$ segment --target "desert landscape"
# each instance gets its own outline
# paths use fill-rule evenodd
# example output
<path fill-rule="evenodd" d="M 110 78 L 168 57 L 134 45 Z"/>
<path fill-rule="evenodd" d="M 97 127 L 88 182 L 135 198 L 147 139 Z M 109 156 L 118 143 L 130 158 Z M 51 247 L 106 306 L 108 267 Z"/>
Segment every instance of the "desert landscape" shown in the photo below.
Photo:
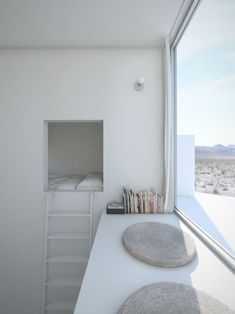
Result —
<path fill-rule="evenodd" d="M 225 146 L 219 144 L 211 147 L 207 146 L 195 146 L 195 190 L 198 192 L 209 193 L 230 196 L 235 196 L 235 145 L 231 145 Z"/>

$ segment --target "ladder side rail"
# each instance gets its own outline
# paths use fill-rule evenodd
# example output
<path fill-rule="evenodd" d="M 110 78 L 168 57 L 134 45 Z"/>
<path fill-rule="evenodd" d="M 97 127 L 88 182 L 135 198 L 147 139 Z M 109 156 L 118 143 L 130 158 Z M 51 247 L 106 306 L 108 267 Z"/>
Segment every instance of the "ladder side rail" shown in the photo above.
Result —
<path fill-rule="evenodd" d="M 48 216 L 50 204 L 51 196 L 52 196 L 50 192 L 47 192 L 46 197 L 46 210 L 45 227 L 44 246 L 44 257 L 43 264 L 44 262 L 43 271 L 43 282 L 42 301 L 42 314 L 46 313 L 45 312 L 45 308 L 46 292 L 46 284 L 47 266 L 47 261 L 46 263 L 47 255 L 47 246 L 48 225 Z"/>
<path fill-rule="evenodd" d="M 93 192 L 91 192 L 90 195 L 89 209 L 90 219 L 90 251 L 91 251 L 93 240 L 93 205 L 94 201 L 93 203 L 95 193 Z"/>

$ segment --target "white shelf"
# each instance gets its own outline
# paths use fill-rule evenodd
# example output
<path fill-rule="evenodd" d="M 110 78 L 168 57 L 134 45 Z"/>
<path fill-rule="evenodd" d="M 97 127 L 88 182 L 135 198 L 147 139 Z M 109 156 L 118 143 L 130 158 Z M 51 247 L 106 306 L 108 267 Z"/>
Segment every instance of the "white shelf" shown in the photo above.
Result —
<path fill-rule="evenodd" d="M 47 239 L 60 240 L 89 240 L 90 238 L 90 237 L 83 234 L 75 233 L 52 233 L 54 234 L 49 234 L 47 235 Z"/>
<path fill-rule="evenodd" d="M 79 279 L 69 278 L 62 278 L 60 279 L 55 279 L 47 280 L 45 284 L 45 286 L 60 286 L 80 287 L 82 282 L 83 281 Z"/>
<path fill-rule="evenodd" d="M 48 256 L 46 260 L 46 262 L 65 263 L 63 262 L 68 263 L 86 263 L 88 262 L 88 258 L 77 256 L 76 255 L 72 256 L 58 255 L 54 255 L 56 256 Z"/>
<path fill-rule="evenodd" d="M 90 218 L 90 214 L 86 212 L 79 211 L 73 210 L 52 210 L 54 211 L 50 211 L 48 214 L 49 217 L 85 217 Z"/>
<path fill-rule="evenodd" d="M 56 302 L 49 303 L 45 305 L 44 309 L 48 311 L 48 310 L 52 310 L 52 311 L 56 310 L 61 311 L 59 310 L 63 311 L 67 310 L 68 311 L 74 311 L 75 306 L 75 302 L 71 301 L 54 301 Z"/>

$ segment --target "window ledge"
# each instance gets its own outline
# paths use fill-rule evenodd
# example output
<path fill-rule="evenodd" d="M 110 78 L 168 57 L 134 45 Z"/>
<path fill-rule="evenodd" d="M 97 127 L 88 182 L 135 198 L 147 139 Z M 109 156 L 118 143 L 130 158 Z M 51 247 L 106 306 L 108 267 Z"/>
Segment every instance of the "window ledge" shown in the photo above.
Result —
<path fill-rule="evenodd" d="M 175 208 L 175 212 L 178 216 L 206 245 L 222 260 L 224 264 L 228 267 L 235 273 L 235 257 L 232 249 L 217 228 L 213 223 L 208 214 L 201 206 L 197 199 L 192 196 L 187 197 L 178 197 L 177 202 L 177 208 Z"/>

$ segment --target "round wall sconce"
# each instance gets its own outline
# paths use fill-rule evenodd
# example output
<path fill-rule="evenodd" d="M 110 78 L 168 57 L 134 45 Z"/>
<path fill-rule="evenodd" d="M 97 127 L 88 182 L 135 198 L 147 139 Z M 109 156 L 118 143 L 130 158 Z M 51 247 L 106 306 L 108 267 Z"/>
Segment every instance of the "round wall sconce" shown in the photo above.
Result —
<path fill-rule="evenodd" d="M 135 90 L 139 91 L 143 90 L 144 86 L 144 78 L 140 78 L 136 80 L 134 84 L 134 86 Z"/>

